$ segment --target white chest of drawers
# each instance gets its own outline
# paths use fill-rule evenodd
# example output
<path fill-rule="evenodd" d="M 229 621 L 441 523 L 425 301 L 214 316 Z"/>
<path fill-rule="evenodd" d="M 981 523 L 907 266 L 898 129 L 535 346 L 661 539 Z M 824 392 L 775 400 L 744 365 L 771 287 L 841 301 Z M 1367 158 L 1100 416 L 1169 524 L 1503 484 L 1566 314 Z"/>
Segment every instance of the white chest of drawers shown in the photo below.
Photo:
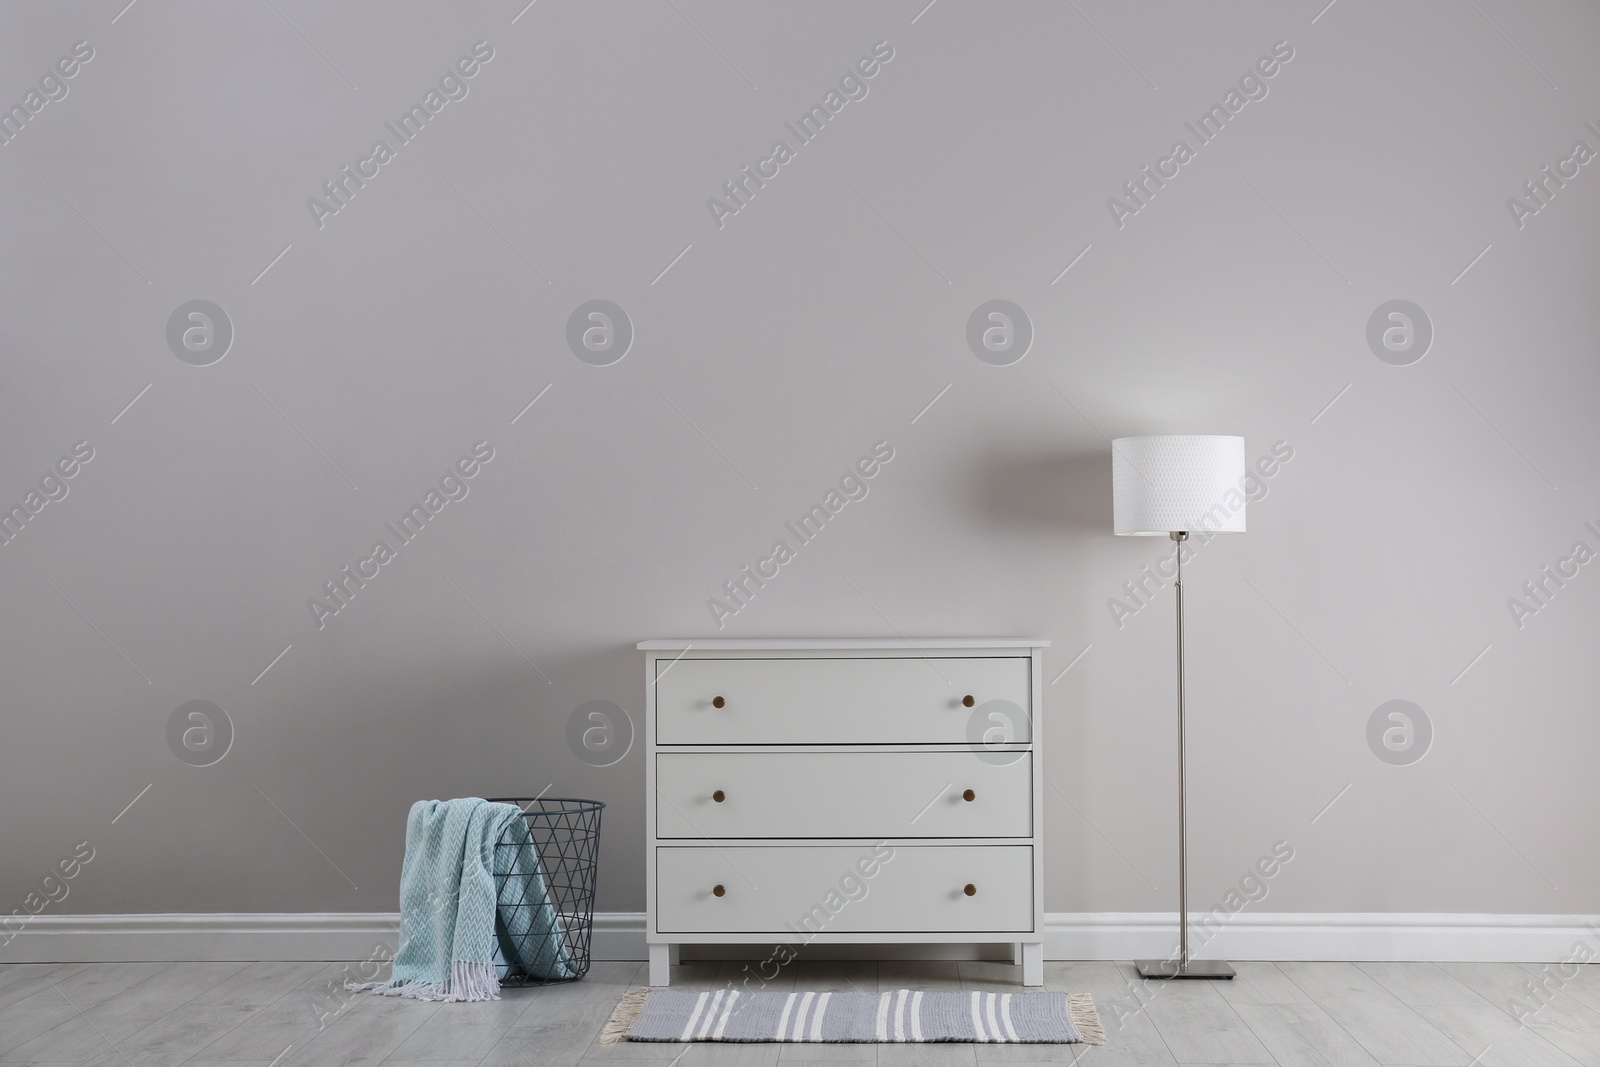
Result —
<path fill-rule="evenodd" d="M 651 985 L 666 985 L 677 945 L 743 943 L 798 948 L 811 943 L 1012 943 L 1025 986 L 1043 982 L 1040 689 L 1043 640 L 888 640 L 648 640 L 637 647 L 646 652 L 647 922 Z"/>

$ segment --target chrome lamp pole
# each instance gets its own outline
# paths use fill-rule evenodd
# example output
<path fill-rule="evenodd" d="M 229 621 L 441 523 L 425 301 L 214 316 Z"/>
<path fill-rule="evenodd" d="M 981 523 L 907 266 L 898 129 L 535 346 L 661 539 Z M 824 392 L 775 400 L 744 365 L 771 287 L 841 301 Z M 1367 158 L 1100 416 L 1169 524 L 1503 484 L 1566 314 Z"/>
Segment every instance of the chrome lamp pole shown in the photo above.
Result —
<path fill-rule="evenodd" d="M 1177 958 L 1136 961 L 1140 975 L 1148 978 L 1195 978 L 1232 979 L 1236 972 L 1228 963 L 1218 960 L 1193 960 L 1190 954 L 1188 934 L 1187 826 L 1186 813 L 1186 760 L 1184 608 L 1182 568 L 1182 547 L 1189 537 L 1188 531 L 1173 531 L 1168 535 L 1175 544 L 1176 564 L 1175 592 L 1176 608 L 1177 700 L 1179 743 L 1178 768 L 1179 815 L 1178 821 L 1179 853 L 1178 859 L 1180 940 Z"/>

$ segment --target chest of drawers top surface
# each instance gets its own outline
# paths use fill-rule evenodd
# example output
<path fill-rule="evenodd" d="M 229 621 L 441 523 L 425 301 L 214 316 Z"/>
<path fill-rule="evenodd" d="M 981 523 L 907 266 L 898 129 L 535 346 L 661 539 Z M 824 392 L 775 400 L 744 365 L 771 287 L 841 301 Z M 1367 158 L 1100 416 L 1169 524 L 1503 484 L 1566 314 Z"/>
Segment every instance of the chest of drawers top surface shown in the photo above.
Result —
<path fill-rule="evenodd" d="M 765 651 L 807 654 L 825 650 L 878 652 L 914 656 L 952 650 L 1020 650 L 1026 655 L 1026 650 L 1049 647 L 1049 640 L 1022 638 L 915 638 L 894 641 L 876 639 L 832 638 L 784 639 L 757 638 L 742 639 L 713 638 L 709 639 L 654 639 L 639 642 L 636 646 L 640 651 Z"/>

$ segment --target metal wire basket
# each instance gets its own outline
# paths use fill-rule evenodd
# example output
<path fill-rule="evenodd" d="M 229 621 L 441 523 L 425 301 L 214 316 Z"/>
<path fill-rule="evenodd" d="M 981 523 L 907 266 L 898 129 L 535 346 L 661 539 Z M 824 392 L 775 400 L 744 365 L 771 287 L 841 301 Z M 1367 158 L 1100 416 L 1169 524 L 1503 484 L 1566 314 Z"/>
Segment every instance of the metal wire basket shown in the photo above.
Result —
<path fill-rule="evenodd" d="M 553 926 L 559 933 L 570 973 L 560 977 L 540 976 L 512 962 L 504 978 L 539 984 L 577 980 L 588 972 L 591 960 L 591 940 L 601 817 L 604 802 L 575 798 L 490 798 L 493 802 L 517 805 L 532 842 L 504 833 L 496 845 L 496 870 L 526 869 L 536 857 L 546 890 L 540 899 L 529 899 L 529 880 L 496 873 L 500 938 L 510 940 L 509 961 L 551 957 L 548 934 L 520 935 L 508 931 L 522 930 L 547 931 Z"/>

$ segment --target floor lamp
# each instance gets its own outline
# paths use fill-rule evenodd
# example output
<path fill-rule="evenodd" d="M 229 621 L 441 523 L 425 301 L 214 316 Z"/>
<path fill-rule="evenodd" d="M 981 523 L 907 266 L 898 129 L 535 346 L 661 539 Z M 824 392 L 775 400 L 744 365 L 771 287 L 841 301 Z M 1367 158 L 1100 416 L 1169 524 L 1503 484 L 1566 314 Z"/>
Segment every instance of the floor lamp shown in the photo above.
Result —
<path fill-rule="evenodd" d="M 1137 961 L 1138 973 L 1147 978 L 1234 978 L 1235 972 L 1225 961 L 1190 959 L 1188 917 L 1185 733 L 1184 615 L 1182 555 L 1191 532 L 1200 531 L 1208 540 L 1212 533 L 1245 532 L 1245 454 L 1242 436 L 1169 435 L 1120 438 L 1113 442 L 1114 529 L 1117 535 L 1169 536 L 1175 544 L 1176 566 L 1175 590 L 1177 664 L 1180 940 L 1178 958 Z"/>

